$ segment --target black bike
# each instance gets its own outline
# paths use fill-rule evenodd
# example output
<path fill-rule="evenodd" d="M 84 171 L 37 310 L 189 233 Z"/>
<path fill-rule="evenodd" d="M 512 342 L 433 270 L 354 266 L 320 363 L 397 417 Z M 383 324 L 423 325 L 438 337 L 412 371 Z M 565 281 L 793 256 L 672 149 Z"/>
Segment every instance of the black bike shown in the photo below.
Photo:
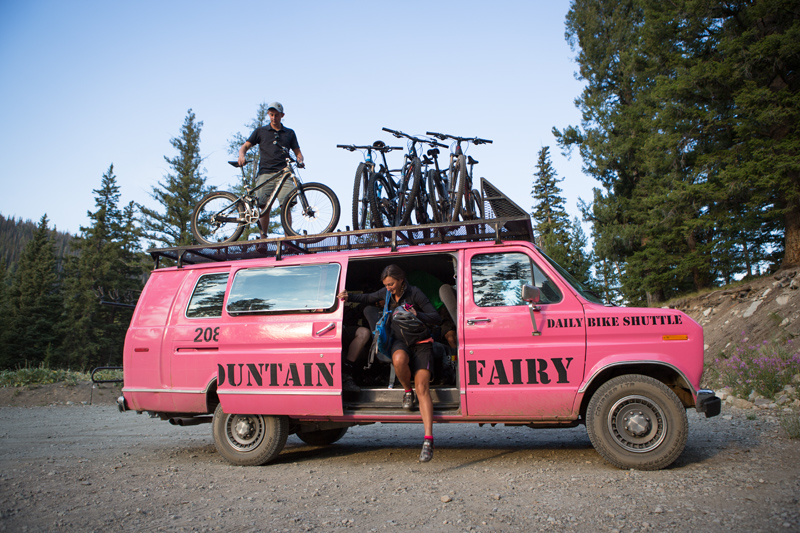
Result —
<path fill-rule="evenodd" d="M 364 161 L 360 163 L 357 168 L 354 181 L 352 207 L 352 216 L 353 230 L 365 229 L 375 226 L 370 208 L 368 188 L 371 178 L 375 173 L 388 174 L 388 167 L 386 159 L 386 153 L 396 150 L 402 150 L 402 148 L 388 146 L 382 141 L 378 140 L 369 146 L 343 145 L 336 146 L 349 151 L 361 150 L 364 156 Z M 376 165 L 372 155 L 374 150 L 381 154 L 383 163 Z"/>
<path fill-rule="evenodd" d="M 205 196 L 195 208 L 191 221 L 191 229 L 194 237 L 200 244 L 218 244 L 236 241 L 248 225 L 256 223 L 262 215 L 269 213 L 282 188 L 287 181 L 291 181 L 294 187 L 287 196 L 280 210 L 281 222 L 285 235 L 290 237 L 325 234 L 331 232 L 337 226 L 340 215 L 340 205 L 337 197 L 331 189 L 320 183 L 302 183 L 296 170 L 296 162 L 285 147 L 287 166 L 270 181 L 277 183 L 265 206 L 259 205 L 255 192 L 269 182 L 264 183 L 254 188 L 245 187 L 245 193 L 239 196 L 233 193 L 224 191 L 215 191 Z M 238 161 L 228 161 L 233 166 L 239 168 Z M 261 230 L 266 233 L 266 227 Z M 246 160 L 245 165 L 251 162 Z"/>

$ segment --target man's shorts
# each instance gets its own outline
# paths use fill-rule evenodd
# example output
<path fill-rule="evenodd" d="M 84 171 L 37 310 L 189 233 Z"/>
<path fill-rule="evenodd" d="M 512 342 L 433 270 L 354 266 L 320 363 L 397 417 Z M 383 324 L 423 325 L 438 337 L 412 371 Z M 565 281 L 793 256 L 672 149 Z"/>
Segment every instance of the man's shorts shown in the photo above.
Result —
<path fill-rule="evenodd" d="M 272 181 L 261 187 L 256 190 L 255 193 L 260 205 L 263 206 L 266 204 L 278 183 L 280 181 L 274 178 L 283 171 L 276 172 L 260 174 L 256 180 L 256 187 L 262 183 Z M 279 205 L 283 205 L 287 196 L 293 190 L 294 186 L 291 180 L 287 179 L 278 194 L 277 200 L 278 198 Z M 273 203 L 273 208 L 276 207 Z"/>
<path fill-rule="evenodd" d="M 409 354 L 409 364 L 412 376 L 419 370 L 427 370 L 433 374 L 433 351 L 431 342 L 423 342 L 410 347 L 400 340 L 395 340 L 392 345 L 391 354 L 398 350 L 402 350 Z"/>

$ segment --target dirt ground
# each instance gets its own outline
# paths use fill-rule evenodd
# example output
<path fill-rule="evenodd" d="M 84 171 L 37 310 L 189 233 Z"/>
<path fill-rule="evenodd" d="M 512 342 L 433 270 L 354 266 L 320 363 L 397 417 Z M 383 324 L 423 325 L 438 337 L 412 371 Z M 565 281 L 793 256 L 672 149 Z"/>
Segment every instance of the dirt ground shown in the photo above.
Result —
<path fill-rule="evenodd" d="M 436 453 L 432 463 L 418 464 L 421 425 L 374 425 L 352 428 L 339 443 L 325 447 L 308 446 L 293 435 L 275 463 L 262 467 L 235 467 L 224 461 L 214 448 L 210 425 L 179 427 L 130 412 L 120 414 L 104 394 L 89 407 L 87 385 L 82 396 L 51 386 L 59 405 L 43 407 L 0 407 L 0 531 L 217 531 L 336 531 L 346 528 L 362 531 L 757 531 L 799 531 L 800 523 L 800 445 L 786 437 L 771 410 L 743 411 L 725 406 L 721 416 L 709 419 L 690 411 L 690 432 L 688 446 L 673 467 L 657 472 L 621 471 L 604 462 L 591 446 L 584 428 L 541 430 L 456 424 L 436 425 Z M 23 403 L 24 391 L 14 398 Z"/>

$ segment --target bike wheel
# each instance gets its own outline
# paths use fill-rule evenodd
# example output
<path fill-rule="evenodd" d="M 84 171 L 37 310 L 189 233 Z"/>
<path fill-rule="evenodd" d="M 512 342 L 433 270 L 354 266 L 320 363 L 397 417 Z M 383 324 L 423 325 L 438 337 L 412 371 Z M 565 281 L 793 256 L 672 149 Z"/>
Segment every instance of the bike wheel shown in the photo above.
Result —
<path fill-rule="evenodd" d="M 425 185 L 427 180 L 423 178 L 422 182 L 417 194 L 414 211 L 415 222 L 417 225 L 430 224 L 436 221 L 435 220 L 433 210 L 428 195 L 428 189 Z"/>
<path fill-rule="evenodd" d="M 407 164 L 405 175 L 397 196 L 396 216 L 395 220 L 398 226 L 404 226 L 408 224 L 415 205 L 416 199 L 420 186 L 422 180 L 421 175 L 421 163 L 419 159 L 415 158 Z"/>
<path fill-rule="evenodd" d="M 455 186 L 449 199 L 448 221 L 456 221 L 461 214 L 462 208 L 462 200 L 466 189 L 467 175 L 467 165 L 466 158 L 463 154 L 458 157 L 457 162 L 451 177 L 455 182 Z"/>
<path fill-rule="evenodd" d="M 462 200 L 463 206 L 462 213 L 461 211 L 462 220 L 474 220 L 483 218 L 483 206 L 481 202 L 480 193 L 475 189 L 466 192 Z"/>
<path fill-rule="evenodd" d="M 197 243 L 210 245 L 227 243 L 235 241 L 241 236 L 247 224 L 245 217 L 245 207 L 238 197 L 232 193 L 223 191 L 216 191 L 205 196 L 196 206 L 191 219 L 191 231 Z"/>
<path fill-rule="evenodd" d="M 372 226 L 376 228 L 391 227 L 395 225 L 396 207 L 395 191 L 393 185 L 383 173 L 372 173 L 368 187 L 368 197 L 369 201 Z"/>
<path fill-rule="evenodd" d="M 447 211 L 447 204 L 446 189 L 445 185 L 442 181 L 442 175 L 435 170 L 429 172 L 427 181 L 428 189 L 428 199 L 431 206 L 433 218 L 435 222 L 439 223 L 444 221 L 444 215 Z"/>
<path fill-rule="evenodd" d="M 353 230 L 367 229 L 370 221 L 369 216 L 368 186 L 371 172 L 369 166 L 364 163 L 360 163 L 356 171 L 354 183 L 352 205 L 352 216 Z"/>
<path fill-rule="evenodd" d="M 331 233 L 338 223 L 340 215 L 340 207 L 338 199 L 331 189 L 321 183 L 304 183 L 302 187 L 302 193 L 306 200 L 308 208 L 304 208 L 300 196 L 300 189 L 294 189 L 286 198 L 281 208 L 281 222 L 286 236 L 291 237 L 309 235 L 317 235 Z"/>

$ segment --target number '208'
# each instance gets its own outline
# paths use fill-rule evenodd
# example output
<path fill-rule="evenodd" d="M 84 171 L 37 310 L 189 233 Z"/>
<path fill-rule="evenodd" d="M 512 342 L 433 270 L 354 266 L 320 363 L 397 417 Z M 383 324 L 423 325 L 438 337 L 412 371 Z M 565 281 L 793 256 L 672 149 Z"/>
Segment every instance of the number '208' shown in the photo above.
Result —
<path fill-rule="evenodd" d="M 213 328 L 209 327 L 205 328 L 200 327 L 195 329 L 196 335 L 193 342 L 205 342 L 218 341 L 219 327 L 215 327 Z"/>

